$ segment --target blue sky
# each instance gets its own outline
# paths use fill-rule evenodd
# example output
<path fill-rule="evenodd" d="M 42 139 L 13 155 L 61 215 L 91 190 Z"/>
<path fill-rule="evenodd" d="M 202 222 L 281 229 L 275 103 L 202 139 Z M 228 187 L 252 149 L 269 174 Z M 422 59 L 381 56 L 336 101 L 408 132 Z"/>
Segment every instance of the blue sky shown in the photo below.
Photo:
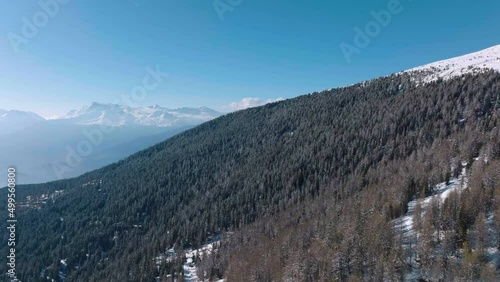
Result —
<path fill-rule="evenodd" d="M 59 10 L 43 24 L 43 9 L 37 1 L 0 0 L 0 108 L 30 110 L 45 116 L 60 115 L 94 101 L 110 103 L 131 92 L 147 76 L 146 66 L 157 67 L 170 76 L 149 92 L 140 105 L 159 104 L 166 107 L 205 106 L 229 112 L 231 103 L 250 97 L 256 103 L 281 97 L 289 98 L 319 90 L 350 84 L 442 59 L 480 50 L 500 43 L 499 1 L 400 0 L 401 13 L 393 14 L 388 25 L 372 38 L 370 43 L 347 61 L 339 46 L 343 42 L 354 45 L 355 27 L 363 28 L 374 19 L 371 11 L 387 10 L 391 0 L 319 0 L 315 1 L 295 0 L 243 0 L 220 17 L 212 0 L 66 0 L 66 4 L 57 3 Z M 11 42 L 13 34 L 23 36 L 23 17 L 32 23 L 36 14 L 41 26 L 32 38 L 18 44 L 17 54 Z M 218 0 L 218 7 L 234 4 L 238 0 Z M 48 3 L 55 0 L 41 0 Z"/>

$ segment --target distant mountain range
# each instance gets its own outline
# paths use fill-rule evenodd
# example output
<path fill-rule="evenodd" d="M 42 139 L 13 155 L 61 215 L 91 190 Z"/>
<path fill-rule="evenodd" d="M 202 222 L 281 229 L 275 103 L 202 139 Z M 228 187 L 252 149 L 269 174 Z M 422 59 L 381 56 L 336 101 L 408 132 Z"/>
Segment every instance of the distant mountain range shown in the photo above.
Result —
<path fill-rule="evenodd" d="M 169 109 L 157 105 L 148 107 L 136 108 L 113 104 L 103 104 L 94 102 L 89 106 L 83 107 L 79 110 L 73 110 L 63 117 L 52 119 L 46 119 L 32 112 L 0 110 L 0 150 L 2 157 L 0 161 L 0 169 L 15 165 L 19 172 L 18 181 L 23 184 L 44 182 L 62 178 L 73 177 L 94 169 L 104 166 L 157 143 L 187 129 L 220 116 L 222 113 L 205 107 L 197 108 L 189 108 Z M 83 157 L 77 166 L 72 167 L 67 165 L 69 161 L 83 144 L 89 144 L 90 139 L 99 137 L 102 125 L 113 128 L 112 132 L 102 134 L 102 142 L 96 145 L 92 143 L 92 153 Z M 57 168 L 69 168 L 61 172 L 57 173 Z M 0 179 L 0 185 L 4 185 L 4 181 Z"/>
<path fill-rule="evenodd" d="M 164 127 L 183 126 L 192 125 L 207 121 L 222 114 L 206 107 L 196 108 L 189 108 L 169 109 L 156 105 L 148 107 L 136 108 L 113 104 L 102 104 L 94 102 L 90 106 L 86 106 L 79 110 L 74 110 L 70 112 L 65 116 L 60 119 L 76 124 L 83 125 L 91 125 L 102 124 L 112 126 L 128 126 L 132 125 Z"/>

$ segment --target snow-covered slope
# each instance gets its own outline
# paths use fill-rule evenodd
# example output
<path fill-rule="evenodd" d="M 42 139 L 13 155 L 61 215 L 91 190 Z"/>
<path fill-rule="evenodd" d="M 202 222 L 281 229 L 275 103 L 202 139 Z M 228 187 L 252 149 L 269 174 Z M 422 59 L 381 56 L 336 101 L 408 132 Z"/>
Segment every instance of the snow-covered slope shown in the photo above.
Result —
<path fill-rule="evenodd" d="M 188 249 L 184 251 L 181 255 L 185 258 L 185 262 L 182 267 L 183 271 L 183 275 L 184 281 L 189 282 L 207 282 L 210 280 L 198 277 L 198 266 L 195 264 L 206 258 L 206 256 L 212 254 L 213 252 L 217 252 L 217 249 L 220 244 L 220 237 L 217 236 L 216 239 L 202 246 L 198 249 Z M 163 253 L 156 257 L 154 260 L 158 269 L 165 263 L 173 261 L 177 256 L 174 248 L 170 248 Z M 163 281 L 159 276 L 155 279 L 158 281 Z M 216 282 L 224 282 L 224 279 L 220 279 Z M 172 278 L 169 274 L 166 278 Z"/>
<path fill-rule="evenodd" d="M 440 78 L 445 80 L 465 74 L 472 74 L 484 71 L 490 69 L 500 71 L 500 44 L 480 51 L 457 57 L 421 66 L 402 72 L 411 74 L 415 81 L 426 83 L 438 80 Z"/>
<path fill-rule="evenodd" d="M 409 273 L 405 279 L 405 281 L 420 281 L 421 275 L 419 263 L 417 261 L 417 247 L 418 249 L 417 239 L 419 235 L 414 226 L 415 209 L 418 202 L 421 207 L 421 216 L 425 216 L 425 214 L 431 207 L 432 201 L 437 200 L 441 205 L 452 192 L 461 192 L 468 187 L 467 169 L 466 171 L 467 163 L 463 162 L 462 164 L 463 168 L 459 177 L 450 180 L 449 184 L 444 183 L 440 183 L 435 187 L 433 195 L 420 199 L 415 199 L 408 203 L 408 212 L 403 216 L 393 221 L 394 225 L 394 231 L 402 236 L 402 242 L 406 255 L 407 263 L 412 266 L 413 271 Z"/>
<path fill-rule="evenodd" d="M 205 107 L 197 108 L 190 108 L 170 109 L 161 107 L 157 105 L 143 108 L 136 108 L 112 104 L 103 104 L 94 102 L 90 106 L 86 106 L 79 110 L 75 110 L 68 113 L 63 119 L 70 122 L 82 125 L 96 125 L 101 124 L 111 126 L 119 126 L 132 125 L 149 126 L 164 127 L 185 126 L 197 124 L 213 119 L 221 115 L 221 113 Z"/>
<path fill-rule="evenodd" d="M 412 271 L 407 274 L 404 281 L 428 281 L 425 273 L 422 273 L 421 269 L 419 249 L 422 241 L 419 241 L 422 236 L 422 231 L 418 229 L 414 221 L 417 217 L 416 206 L 420 205 L 420 218 L 425 218 L 427 213 L 432 210 L 433 201 L 436 201 L 440 205 L 444 205 L 445 200 L 454 192 L 461 194 L 466 189 L 468 189 L 470 173 L 466 169 L 467 163 L 462 161 L 462 171 L 459 177 L 451 179 L 448 184 L 444 183 L 440 183 L 436 185 L 433 194 L 424 198 L 411 200 L 408 204 L 408 210 L 405 215 L 393 221 L 394 227 L 394 231 L 401 236 L 403 249 L 405 250 L 406 263 L 412 267 Z M 497 247 L 498 238 L 498 234 L 495 226 L 493 213 L 486 213 L 486 220 L 487 230 L 486 256 L 488 264 L 495 267 L 500 264 L 500 253 Z M 435 231 L 434 236 L 438 237 L 438 243 L 431 245 L 438 250 L 442 247 L 442 242 L 446 233 L 450 234 L 450 230 L 439 228 Z M 447 257 L 451 260 L 460 260 L 460 254 Z M 478 157 L 473 160 L 487 162 L 485 158 Z"/>

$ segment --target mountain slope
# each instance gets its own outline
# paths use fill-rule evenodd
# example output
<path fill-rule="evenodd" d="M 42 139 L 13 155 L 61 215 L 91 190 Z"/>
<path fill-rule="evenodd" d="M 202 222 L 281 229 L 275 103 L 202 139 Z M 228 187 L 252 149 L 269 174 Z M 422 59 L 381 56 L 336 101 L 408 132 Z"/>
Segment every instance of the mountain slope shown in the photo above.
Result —
<path fill-rule="evenodd" d="M 27 258 L 18 264 L 22 280 L 38 276 L 41 268 L 53 279 L 60 269 L 59 260 L 64 259 L 68 267 L 66 281 L 141 281 L 176 274 L 176 262 L 165 263 L 158 270 L 152 260 L 166 249 L 201 245 L 212 234 L 228 230 L 237 230 L 254 222 L 271 221 L 306 206 L 317 219 L 329 214 L 316 209 L 315 199 L 327 200 L 334 209 L 344 207 L 347 212 L 351 198 L 376 193 L 376 184 L 394 178 L 383 170 L 391 164 L 403 168 L 402 163 L 418 165 L 410 159 L 429 151 L 441 151 L 440 162 L 449 161 L 455 153 L 443 153 L 443 142 L 451 140 L 465 149 L 459 151 L 461 157 L 468 158 L 474 157 L 491 136 L 490 132 L 499 122 L 500 102 L 496 91 L 500 86 L 500 75 L 492 72 L 416 87 L 409 76 L 399 75 L 378 79 L 367 85 L 359 85 L 305 96 L 227 115 L 199 126 L 117 163 L 74 179 L 18 188 L 19 200 L 40 193 L 57 195 L 38 210 L 28 210 L 19 215 L 19 254 Z M 426 182 L 439 181 L 451 169 L 447 166 L 426 166 L 420 173 L 414 172 L 412 181 L 420 184 L 414 186 L 391 184 L 384 185 L 384 195 L 379 195 L 381 203 L 372 207 L 393 218 L 404 213 L 404 207 Z M 207 268 L 212 275 L 234 277 L 234 265 L 227 261 Z M 258 267 L 250 263 L 266 260 L 252 259 L 245 271 L 240 269 L 241 277 L 228 281 L 246 281 Z M 238 248 L 221 254 L 233 254 L 230 261 L 241 262 L 238 257 L 243 254 Z M 355 269 L 371 268 L 371 259 L 368 265 L 351 264 L 349 275 L 356 275 Z M 269 241 L 264 237 L 250 253 L 257 253 L 269 249 L 259 245 Z M 293 224 L 282 230 L 278 221 L 273 236 L 301 225 Z M 374 244 L 374 252 L 386 254 L 382 261 L 387 260 L 395 253 L 382 251 Z M 308 223 L 299 216 L 281 222 Z M 258 273 L 264 278 L 281 272 Z M 23 200 L 25 205 L 40 206 L 34 202 Z M 351 217 L 362 212 L 352 210 Z M 302 248 L 312 246 L 306 240 Z M 252 238 L 259 238 L 259 233 L 252 233 Z M 389 226 L 391 221 L 382 221 Z"/>
<path fill-rule="evenodd" d="M 480 51 L 453 58 L 436 62 L 408 70 L 405 72 L 410 74 L 414 80 L 428 83 L 440 79 L 446 80 L 466 74 L 473 74 L 482 72 L 486 70 L 491 70 L 500 71 L 500 44 Z"/>
<path fill-rule="evenodd" d="M 11 110 L 4 110 L 0 109 L 0 126 L 2 129 L 0 133 L 0 136 L 7 135 L 12 133 L 17 132 L 41 122 L 45 121 L 45 119 L 35 113 Z"/>
<path fill-rule="evenodd" d="M 20 258 L 17 267 L 20 280 L 35 280 L 42 275 L 51 279 L 70 281 L 142 281 L 183 279 L 184 258 L 175 256 L 157 265 L 156 258 L 166 252 L 180 254 L 221 237 L 227 238 L 207 258 L 190 258 L 198 267 L 197 277 L 211 281 L 224 278 L 228 281 L 399 281 L 419 267 L 420 278 L 435 280 L 498 280 L 498 273 L 483 247 L 490 233 L 485 226 L 500 226 L 500 73 L 486 70 L 480 72 L 420 83 L 412 72 L 402 73 L 347 87 L 321 92 L 226 115 L 198 126 L 116 163 L 73 179 L 18 187 L 18 253 Z M 394 228 L 394 221 L 408 213 L 408 204 L 420 197 L 433 196 L 436 185 L 459 177 L 463 162 L 468 164 L 468 186 L 459 194 L 451 193 L 444 203 L 433 203 L 427 214 L 420 215 L 422 236 L 418 242 L 418 253 L 407 253 L 403 242 L 404 233 Z M 5 264 L 0 264 L 0 271 L 5 271 Z"/>

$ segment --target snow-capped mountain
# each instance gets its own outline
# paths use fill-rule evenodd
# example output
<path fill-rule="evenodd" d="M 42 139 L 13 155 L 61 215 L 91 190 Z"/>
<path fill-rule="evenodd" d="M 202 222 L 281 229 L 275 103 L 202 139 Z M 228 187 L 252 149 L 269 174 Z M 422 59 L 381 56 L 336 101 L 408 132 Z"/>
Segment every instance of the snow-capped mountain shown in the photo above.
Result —
<path fill-rule="evenodd" d="M 63 117 L 45 119 L 33 113 L 28 112 L 0 110 L 0 156 L 0 168 L 6 168 L 10 165 L 16 165 L 17 169 L 23 173 L 18 179 L 18 183 L 36 183 L 77 176 L 88 171 L 102 167 L 169 138 L 183 131 L 220 116 L 222 114 L 206 107 L 196 108 L 190 108 L 168 109 L 157 105 L 143 108 L 137 108 L 111 104 L 92 103 L 91 105 L 70 112 Z M 92 154 L 84 157 L 77 166 L 68 166 L 67 161 L 82 142 L 89 142 L 89 134 L 95 134 L 90 138 L 97 138 L 101 134 L 101 141 L 93 143 Z M 55 163 L 69 167 L 63 174 L 57 174 L 53 167 Z M 101 125 L 113 126 L 115 130 L 105 133 L 101 131 Z M 5 180 L 0 180 L 0 187 L 6 185 Z"/>
<path fill-rule="evenodd" d="M 45 121 L 43 117 L 31 112 L 20 111 L 14 110 L 4 110 L 0 109 L 0 120 L 1 134 L 9 134 L 18 131 L 22 130 L 35 124 Z"/>
<path fill-rule="evenodd" d="M 94 102 L 90 106 L 86 106 L 79 110 L 73 110 L 60 119 L 81 125 L 94 125 L 123 126 L 134 125 L 145 126 L 168 127 L 184 126 L 198 124 L 216 118 L 222 114 L 206 107 L 194 108 L 189 108 L 169 109 L 157 105 L 140 108 L 131 107 L 113 104 L 103 104 Z"/>
<path fill-rule="evenodd" d="M 415 81 L 426 83 L 441 79 L 445 80 L 466 74 L 472 74 L 482 72 L 489 69 L 500 71 L 500 44 L 480 51 L 457 57 L 432 63 L 405 71 L 404 73 L 409 73 Z"/>

